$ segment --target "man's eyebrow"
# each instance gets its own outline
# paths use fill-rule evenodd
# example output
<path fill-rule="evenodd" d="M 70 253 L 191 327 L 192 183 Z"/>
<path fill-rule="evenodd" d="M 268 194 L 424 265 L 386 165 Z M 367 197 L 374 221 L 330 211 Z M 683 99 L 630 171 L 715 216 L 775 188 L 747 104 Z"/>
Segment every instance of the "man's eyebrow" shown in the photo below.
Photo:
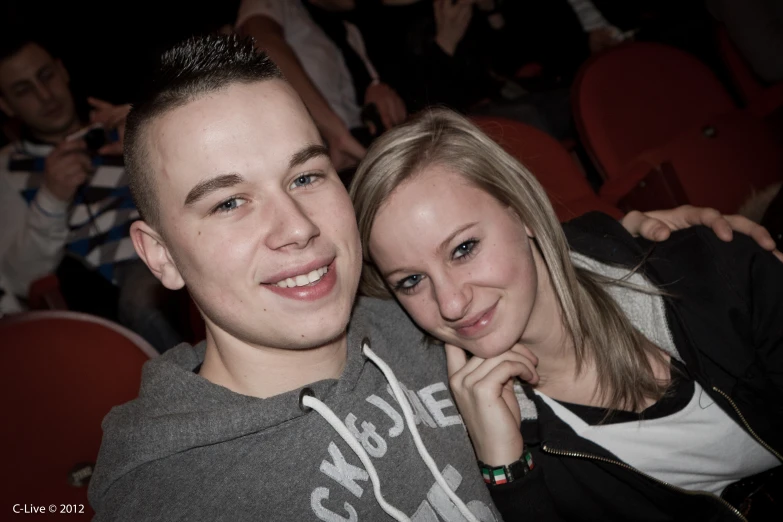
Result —
<path fill-rule="evenodd" d="M 289 161 L 289 169 L 299 166 L 316 157 L 323 156 L 329 157 L 329 151 L 325 146 L 317 144 L 313 144 L 303 148 L 292 155 Z"/>
<path fill-rule="evenodd" d="M 13 89 L 19 88 L 26 85 L 32 84 L 31 80 L 26 79 L 22 79 L 12 83 L 10 87 Z"/>
<path fill-rule="evenodd" d="M 246 181 L 241 175 L 234 173 L 217 176 L 200 182 L 190 190 L 185 200 L 184 205 L 189 206 L 204 198 L 209 194 L 220 189 L 234 186 Z"/>

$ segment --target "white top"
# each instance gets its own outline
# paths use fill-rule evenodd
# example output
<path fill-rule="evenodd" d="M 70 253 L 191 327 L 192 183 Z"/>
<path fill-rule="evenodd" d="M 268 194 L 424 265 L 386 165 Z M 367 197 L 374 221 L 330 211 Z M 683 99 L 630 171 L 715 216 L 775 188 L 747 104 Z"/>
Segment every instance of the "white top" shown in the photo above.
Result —
<path fill-rule="evenodd" d="M 341 118 L 349 129 L 361 126 L 360 108 L 357 104 L 357 99 L 351 76 L 340 50 L 336 45 L 313 20 L 299 0 L 241 0 L 236 25 L 237 29 L 253 16 L 265 16 L 277 22 L 283 29 L 285 40 L 293 50 L 312 82 L 325 98 L 334 112 Z"/>
<path fill-rule="evenodd" d="M 84 188 L 102 194 L 89 208 L 85 203 L 75 204 L 59 201 L 43 187 L 43 173 L 36 171 L 9 171 L 9 161 L 13 158 L 46 157 L 54 147 L 50 145 L 34 144 L 27 142 L 11 143 L 0 152 L 0 279 L 5 290 L 16 295 L 26 296 L 31 282 L 55 270 L 67 248 L 81 257 L 92 267 L 107 269 L 103 274 L 110 278 L 109 267 L 115 263 L 138 258 L 124 226 L 139 217 L 138 212 L 127 197 L 118 195 L 116 191 L 127 192 L 127 179 L 123 167 L 100 165 Z M 29 204 L 22 195 L 26 192 L 35 193 Z M 12 311 L 3 301 L 2 306 L 5 311 Z"/>
<path fill-rule="evenodd" d="M 591 426 L 563 405 L 541 393 L 536 392 L 553 410 L 558 417 L 569 425 L 578 435 L 603 447 L 631 466 L 657 479 L 688 490 L 703 491 L 720 495 L 726 486 L 742 478 L 768 470 L 780 464 L 777 458 L 754 439 L 725 413 L 695 381 L 693 397 L 685 408 L 669 416 L 648 420 Z"/>

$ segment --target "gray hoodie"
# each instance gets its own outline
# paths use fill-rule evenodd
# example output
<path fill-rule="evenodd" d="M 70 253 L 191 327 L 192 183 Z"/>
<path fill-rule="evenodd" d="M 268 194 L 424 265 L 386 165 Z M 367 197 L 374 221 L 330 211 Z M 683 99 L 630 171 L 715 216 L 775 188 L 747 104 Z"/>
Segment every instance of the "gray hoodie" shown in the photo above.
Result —
<path fill-rule="evenodd" d="M 500 521 L 479 472 L 467 434 L 449 391 L 444 352 L 439 347 L 426 345 L 420 332 L 393 301 L 362 299 L 356 306 L 348 333 L 348 360 L 341 379 L 316 382 L 308 386 L 319 401 L 312 409 L 300 408 L 300 389 L 265 399 L 241 395 L 207 381 L 193 371 L 204 361 L 205 345 L 182 345 L 145 364 L 139 399 L 113 409 L 103 422 L 104 438 L 88 495 L 99 520 L 275 520 L 374 521 L 393 520 L 375 496 L 370 474 L 376 468 L 383 500 L 415 521 L 463 521 L 473 513 L 481 522 Z M 388 378 L 362 350 L 365 337 L 373 350 L 396 374 L 423 442 L 432 460 L 433 474 L 415 445 L 413 432 L 404 419 L 403 409 L 392 393 Z M 352 440 L 366 459 L 364 463 L 344 439 Z M 328 410 L 334 412 L 336 427 L 327 422 Z M 441 485 L 447 485 L 456 495 L 451 498 Z M 337 431 L 343 425 L 345 439 Z"/>

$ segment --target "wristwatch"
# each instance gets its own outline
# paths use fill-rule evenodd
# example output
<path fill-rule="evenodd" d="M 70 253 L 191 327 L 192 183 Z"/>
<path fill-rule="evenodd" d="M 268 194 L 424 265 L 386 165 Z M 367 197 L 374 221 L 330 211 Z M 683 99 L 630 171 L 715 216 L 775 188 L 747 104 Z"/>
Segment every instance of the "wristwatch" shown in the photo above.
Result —
<path fill-rule="evenodd" d="M 509 464 L 495 467 L 487 465 L 480 461 L 478 463 L 485 482 L 490 485 L 500 485 L 509 483 L 522 478 L 535 468 L 531 453 L 525 448 L 521 457 L 515 461 Z"/>

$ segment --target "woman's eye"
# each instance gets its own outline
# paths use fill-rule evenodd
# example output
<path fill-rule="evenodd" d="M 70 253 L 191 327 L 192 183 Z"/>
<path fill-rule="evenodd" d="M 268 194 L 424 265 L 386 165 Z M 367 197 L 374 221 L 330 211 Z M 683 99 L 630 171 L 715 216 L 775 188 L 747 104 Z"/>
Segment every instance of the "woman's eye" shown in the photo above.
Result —
<path fill-rule="evenodd" d="M 245 199 L 235 197 L 227 200 L 221 203 L 216 207 L 215 206 L 214 212 L 220 212 L 224 213 L 232 211 L 246 203 Z"/>
<path fill-rule="evenodd" d="M 477 240 L 469 240 L 462 243 L 456 247 L 453 253 L 453 258 L 457 259 L 462 258 L 469 255 L 473 250 L 478 242 Z"/>
<path fill-rule="evenodd" d="M 395 285 L 395 289 L 403 292 L 412 290 L 422 279 L 422 275 L 415 275 L 409 276 L 401 280 Z"/>

